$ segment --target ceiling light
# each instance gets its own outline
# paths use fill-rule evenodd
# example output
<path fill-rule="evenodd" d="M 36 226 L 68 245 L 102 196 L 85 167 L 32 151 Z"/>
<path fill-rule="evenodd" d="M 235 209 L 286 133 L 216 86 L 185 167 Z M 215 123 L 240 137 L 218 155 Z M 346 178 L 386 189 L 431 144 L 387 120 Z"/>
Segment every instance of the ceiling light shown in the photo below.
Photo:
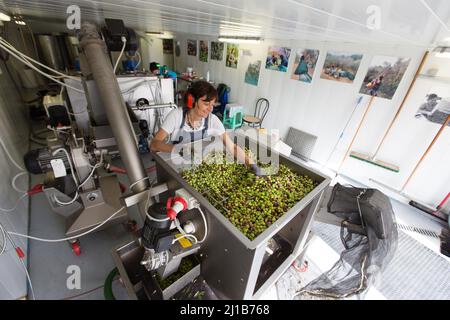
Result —
<path fill-rule="evenodd" d="M 233 22 L 229 21 L 222 20 L 221 23 L 221 24 L 230 25 L 241 26 L 254 28 L 261 29 L 262 27 L 258 25 L 249 24 Z"/>
<path fill-rule="evenodd" d="M 259 43 L 263 40 L 259 37 L 249 37 L 231 36 L 219 36 L 218 41 L 222 42 L 241 43 Z"/>
<path fill-rule="evenodd" d="M 13 18 L 14 22 L 18 25 L 26 25 L 26 24 L 22 17 L 20 16 L 14 16 Z"/>
<path fill-rule="evenodd" d="M 450 47 L 446 47 L 442 46 L 440 47 L 436 47 L 433 51 L 434 55 L 439 58 L 450 58 Z"/>
<path fill-rule="evenodd" d="M 0 21 L 10 21 L 11 19 L 12 18 L 8 15 L 2 12 L 0 12 Z"/>
<path fill-rule="evenodd" d="M 147 34 L 147 35 L 156 37 L 162 39 L 173 39 L 173 34 L 170 32 L 154 31 L 149 31 L 145 33 Z"/>

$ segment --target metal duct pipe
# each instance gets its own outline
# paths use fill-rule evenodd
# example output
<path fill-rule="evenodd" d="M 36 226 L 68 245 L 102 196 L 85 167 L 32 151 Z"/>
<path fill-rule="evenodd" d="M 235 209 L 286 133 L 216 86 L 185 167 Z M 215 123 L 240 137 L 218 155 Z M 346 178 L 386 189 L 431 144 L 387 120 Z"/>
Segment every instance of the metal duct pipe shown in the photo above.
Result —
<path fill-rule="evenodd" d="M 130 181 L 133 186 L 131 191 L 135 193 L 141 192 L 149 188 L 149 184 L 142 160 L 138 152 L 134 133 L 120 89 L 110 61 L 107 58 L 106 44 L 100 37 L 95 24 L 87 22 L 82 24 L 80 35 L 80 46 L 84 53 L 91 72 L 96 83 L 101 100 L 106 112 L 107 117 L 115 138 Z M 146 205 L 144 204 L 140 207 L 142 216 L 145 217 L 145 211 L 141 209 Z"/>

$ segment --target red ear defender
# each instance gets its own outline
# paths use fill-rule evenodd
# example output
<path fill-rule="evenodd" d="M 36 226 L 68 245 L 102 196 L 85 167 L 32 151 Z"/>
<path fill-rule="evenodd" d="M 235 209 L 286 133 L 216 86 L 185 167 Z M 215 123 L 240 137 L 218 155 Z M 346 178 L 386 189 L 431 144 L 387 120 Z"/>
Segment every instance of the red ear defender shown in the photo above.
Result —
<path fill-rule="evenodd" d="M 188 93 L 187 92 L 186 101 L 186 107 L 190 109 L 192 109 L 194 106 L 194 98 L 192 94 Z"/>

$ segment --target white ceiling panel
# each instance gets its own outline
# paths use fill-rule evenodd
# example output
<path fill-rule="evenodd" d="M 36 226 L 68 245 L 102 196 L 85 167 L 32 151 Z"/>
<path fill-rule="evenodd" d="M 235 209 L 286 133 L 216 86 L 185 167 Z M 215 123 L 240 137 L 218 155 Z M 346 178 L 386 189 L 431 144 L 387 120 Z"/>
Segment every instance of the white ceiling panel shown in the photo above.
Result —
<path fill-rule="evenodd" d="M 0 6 L 4 11 L 14 14 L 20 14 L 26 19 L 39 19 L 61 21 L 65 20 L 67 6 L 76 4 L 81 7 L 82 20 L 93 20 L 101 24 L 107 18 L 119 18 L 124 20 L 127 26 L 143 31 L 165 31 L 195 33 L 216 36 L 221 35 L 258 35 L 264 38 L 293 39 L 312 39 L 399 45 L 430 46 L 440 40 L 435 37 L 450 37 L 450 1 L 446 0 L 245 0 L 78 0 L 0 0 Z M 367 28 L 368 12 L 369 6 L 376 6 L 380 9 L 381 27 L 378 31 Z"/>

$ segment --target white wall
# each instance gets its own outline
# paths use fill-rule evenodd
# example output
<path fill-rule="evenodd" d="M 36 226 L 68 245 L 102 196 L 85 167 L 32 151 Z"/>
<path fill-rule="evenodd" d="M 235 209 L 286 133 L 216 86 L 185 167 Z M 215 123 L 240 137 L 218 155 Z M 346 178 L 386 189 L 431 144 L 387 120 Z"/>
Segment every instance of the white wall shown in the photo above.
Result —
<path fill-rule="evenodd" d="M 149 64 L 152 62 L 157 62 L 162 65 L 160 66 L 167 65 L 169 69 L 173 69 L 173 62 L 174 62 L 172 54 L 164 54 L 163 51 L 162 39 L 155 37 L 146 35 L 139 31 L 139 52 L 141 55 L 141 63 L 139 67 L 140 70 L 144 69 L 148 71 L 149 69 Z M 113 63 L 115 62 L 119 56 L 120 52 L 112 52 L 111 54 Z M 122 57 L 122 60 L 126 60 L 125 53 Z M 118 69 L 122 69 L 122 65 L 120 62 Z"/>
<path fill-rule="evenodd" d="M 150 36 L 141 36 L 140 39 L 140 51 L 142 55 L 142 59 L 143 63 L 142 67 L 149 71 L 149 63 L 154 62 L 158 62 L 162 65 L 167 65 L 169 69 L 173 69 L 173 55 L 169 54 L 164 54 L 163 51 L 162 39 L 156 37 Z"/>
<path fill-rule="evenodd" d="M 237 69 L 227 68 L 225 64 L 225 51 L 223 61 L 208 60 L 208 63 L 200 62 L 198 57 L 186 56 L 186 40 L 191 39 L 216 41 L 215 38 L 182 34 L 177 34 L 176 41 L 180 41 L 181 53 L 180 57 L 174 57 L 177 71 L 184 72 L 189 65 L 201 76 L 206 76 L 206 72 L 210 71 L 210 78 L 217 83 L 225 83 L 231 87 L 230 100 L 244 105 L 248 114 L 253 112 L 256 99 L 262 97 L 269 99 L 270 109 L 264 122 L 264 127 L 278 129 L 283 136 L 287 133 L 288 127 L 292 126 L 318 136 L 318 141 L 311 158 L 336 170 L 339 166 L 361 119 L 370 97 L 364 96 L 337 148 L 327 163 L 333 149 L 360 96 L 359 91 L 365 75 L 374 55 L 399 56 L 412 59 L 410 64 L 392 100 L 376 98 L 355 142 L 352 150 L 373 154 L 402 101 L 418 67 L 425 50 L 417 47 L 372 46 L 344 43 L 266 40 L 260 44 L 240 44 L 240 48 L 251 50 L 252 56 L 242 56 L 242 50 Z M 420 78 L 399 118 L 378 154 L 378 159 L 398 165 L 401 172 L 396 173 L 349 158 L 342 168 L 342 173 L 366 183 L 371 178 L 397 189 L 401 188 L 418 160 L 440 126 L 415 119 L 414 115 L 430 86 L 426 81 L 435 81 Z M 447 128 L 404 192 L 432 206 L 436 206 L 450 190 L 447 185 L 450 177 L 450 151 L 444 146 L 450 134 Z M 340 83 L 319 78 L 327 50 L 334 51 L 345 51 L 363 54 L 363 59 L 353 84 Z M 309 84 L 290 79 L 293 67 L 294 56 L 293 51 L 299 48 L 319 49 L 320 53 L 312 83 Z M 286 46 L 292 49 L 289 65 L 288 73 L 268 70 L 264 67 L 267 51 L 270 45 Z M 259 83 L 257 87 L 244 83 L 244 77 L 249 61 L 262 60 Z"/>

